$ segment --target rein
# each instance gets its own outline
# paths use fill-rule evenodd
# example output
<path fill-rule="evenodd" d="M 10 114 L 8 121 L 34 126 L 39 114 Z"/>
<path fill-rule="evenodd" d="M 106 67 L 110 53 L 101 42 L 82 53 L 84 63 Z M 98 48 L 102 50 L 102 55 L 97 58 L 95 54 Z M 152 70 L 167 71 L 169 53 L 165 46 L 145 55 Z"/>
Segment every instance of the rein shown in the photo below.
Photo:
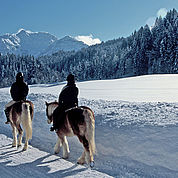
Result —
<path fill-rule="evenodd" d="M 71 110 L 78 108 L 78 106 L 75 106 L 71 108 L 65 110 L 65 113 Z"/>

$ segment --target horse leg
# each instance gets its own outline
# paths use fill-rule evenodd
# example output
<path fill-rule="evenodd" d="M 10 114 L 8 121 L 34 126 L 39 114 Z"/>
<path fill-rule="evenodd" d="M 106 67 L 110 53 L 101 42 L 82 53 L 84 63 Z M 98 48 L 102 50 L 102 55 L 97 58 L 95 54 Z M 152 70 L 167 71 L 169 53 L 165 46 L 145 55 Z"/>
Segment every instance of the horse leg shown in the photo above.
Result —
<path fill-rule="evenodd" d="M 23 146 L 23 151 L 26 151 L 28 148 L 28 144 L 29 138 L 27 134 L 27 130 L 24 132 L 26 132 L 25 135 L 26 133 L 24 148 Z"/>
<path fill-rule="evenodd" d="M 66 159 L 69 157 L 69 152 L 70 154 L 68 142 L 66 136 L 61 136 L 58 138 L 60 138 L 63 148 L 63 158 Z"/>
<path fill-rule="evenodd" d="M 84 164 L 85 162 L 85 150 L 84 150 L 81 156 L 78 158 L 77 163 L 80 164 Z"/>
<path fill-rule="evenodd" d="M 25 145 L 24 143 L 23 151 L 26 151 L 28 147 L 28 140 L 29 140 L 26 136 Z"/>
<path fill-rule="evenodd" d="M 20 147 L 22 145 L 22 141 L 23 131 L 20 125 L 20 123 L 17 127 L 19 135 L 18 140 L 18 145 L 16 146 Z"/>
<path fill-rule="evenodd" d="M 11 125 L 13 130 L 12 133 L 13 131 L 13 140 L 12 147 L 16 147 L 17 145 L 17 136 L 16 127 L 13 125 Z"/>
<path fill-rule="evenodd" d="M 91 163 L 89 164 L 93 163 L 94 159 L 93 161 L 93 155 L 91 150 L 90 149 L 89 143 L 85 136 L 78 135 L 78 137 L 80 141 L 83 145 L 84 149 L 84 151 L 81 156 L 78 160 L 79 165 L 80 164 L 84 164 L 86 160 L 87 165 L 88 164 Z"/>
<path fill-rule="evenodd" d="M 60 147 L 62 146 L 60 138 L 58 138 L 56 144 L 54 148 L 54 153 L 57 154 L 60 152 Z"/>

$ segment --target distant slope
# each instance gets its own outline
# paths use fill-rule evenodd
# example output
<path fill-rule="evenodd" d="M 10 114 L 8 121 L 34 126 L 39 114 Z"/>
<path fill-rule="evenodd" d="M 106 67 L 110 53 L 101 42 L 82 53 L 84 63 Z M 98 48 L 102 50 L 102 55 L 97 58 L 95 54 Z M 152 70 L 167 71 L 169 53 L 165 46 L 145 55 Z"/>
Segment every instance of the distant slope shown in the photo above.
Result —
<path fill-rule="evenodd" d="M 137 102 L 159 102 L 157 101 L 164 102 L 178 102 L 178 74 L 163 74 L 161 75 L 149 75 L 119 79 L 103 80 L 97 80 L 81 82 L 77 82 L 77 86 L 78 86 L 80 91 L 79 96 L 82 98 L 92 99 L 115 100 L 119 100 Z M 61 83 L 58 85 L 44 85 L 49 87 L 43 87 L 43 85 L 36 85 L 31 86 L 31 92 L 40 93 L 48 93 L 48 90 L 50 90 L 50 93 L 56 95 L 56 91 L 60 91 L 65 84 Z"/>
<path fill-rule="evenodd" d="M 72 50 L 76 51 L 80 50 L 80 49 L 88 47 L 88 45 L 84 44 L 84 43 L 73 38 L 69 36 L 65 36 L 65 37 L 54 42 L 50 45 L 49 44 L 48 48 L 43 51 L 40 55 L 41 56 L 46 55 L 50 55 L 57 52 L 61 50 L 66 51 L 74 51 Z"/>

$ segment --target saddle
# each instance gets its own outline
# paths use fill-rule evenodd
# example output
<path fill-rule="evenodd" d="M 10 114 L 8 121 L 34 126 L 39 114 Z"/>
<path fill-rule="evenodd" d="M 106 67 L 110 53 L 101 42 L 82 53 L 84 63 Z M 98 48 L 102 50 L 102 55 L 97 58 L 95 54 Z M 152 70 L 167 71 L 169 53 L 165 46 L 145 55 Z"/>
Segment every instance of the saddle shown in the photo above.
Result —
<path fill-rule="evenodd" d="M 22 103 L 26 102 L 30 104 L 30 113 L 31 115 L 33 111 L 32 107 L 31 103 L 32 105 L 32 102 L 28 100 L 23 101 L 24 100 L 18 101 L 11 106 L 10 107 L 9 112 L 11 108 L 12 108 L 13 106 L 17 113 L 20 113 L 22 110 L 22 106 L 21 108 L 22 104 Z"/>

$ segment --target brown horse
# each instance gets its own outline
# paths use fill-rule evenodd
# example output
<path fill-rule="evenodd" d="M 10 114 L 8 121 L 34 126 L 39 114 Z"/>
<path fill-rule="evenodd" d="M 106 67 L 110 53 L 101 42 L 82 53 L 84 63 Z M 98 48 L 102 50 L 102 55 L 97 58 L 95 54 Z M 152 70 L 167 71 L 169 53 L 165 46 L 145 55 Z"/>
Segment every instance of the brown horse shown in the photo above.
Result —
<path fill-rule="evenodd" d="M 70 137 L 76 135 L 81 143 L 83 144 L 84 150 L 82 154 L 78 160 L 77 163 L 82 164 L 86 163 L 91 165 L 89 166 L 93 167 L 94 165 L 94 159 L 93 157 L 95 153 L 95 119 L 93 111 L 89 108 L 85 106 L 80 106 L 82 107 L 76 107 L 69 109 L 65 111 L 65 116 L 64 120 L 59 127 L 59 128 L 56 132 L 57 136 L 58 134 L 58 139 L 54 148 L 54 150 L 55 154 L 59 153 L 61 145 L 63 148 L 63 158 L 68 158 L 69 154 L 69 148 L 66 136 Z M 53 114 L 54 110 L 58 107 L 58 103 L 57 102 L 47 103 L 46 101 L 46 113 L 48 120 L 48 124 L 50 124 L 53 120 Z"/>
<path fill-rule="evenodd" d="M 34 106 L 32 102 L 30 101 L 21 101 L 12 105 L 10 109 L 9 115 L 10 123 L 12 127 L 13 133 L 13 141 L 12 146 L 15 147 L 20 147 L 22 143 L 23 130 L 22 129 L 20 124 L 22 123 L 23 128 L 25 129 L 26 137 L 26 138 L 23 150 L 27 150 L 28 146 L 28 142 L 32 137 L 32 122 L 34 111 Z M 18 145 L 17 142 L 17 129 L 19 134 L 18 141 Z"/>

